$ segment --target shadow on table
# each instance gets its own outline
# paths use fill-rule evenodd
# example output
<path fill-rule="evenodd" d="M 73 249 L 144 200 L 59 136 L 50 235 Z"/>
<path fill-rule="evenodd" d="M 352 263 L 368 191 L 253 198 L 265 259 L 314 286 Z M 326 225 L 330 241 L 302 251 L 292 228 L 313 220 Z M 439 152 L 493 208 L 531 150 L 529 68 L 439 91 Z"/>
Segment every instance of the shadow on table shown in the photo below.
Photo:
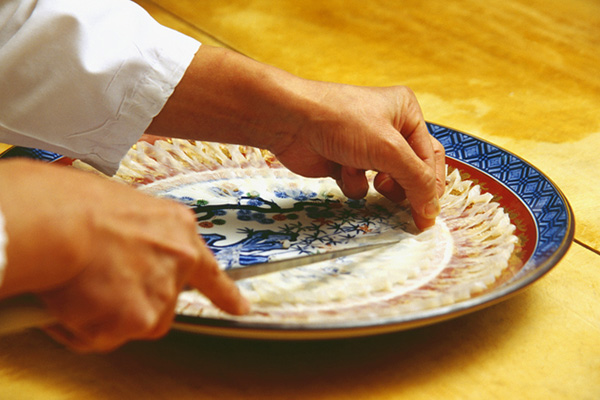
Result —
<path fill-rule="evenodd" d="M 531 290 L 490 308 L 449 321 L 413 330 L 363 338 L 319 341 L 266 341 L 219 338 L 174 332 L 159 341 L 131 343 L 108 355 L 79 355 L 71 353 L 36 331 L 28 332 L 0 339 L 0 351 L 3 369 L 11 368 L 21 379 L 42 382 L 58 391 L 81 396 L 97 395 L 101 398 L 234 398 L 276 398 L 297 399 L 338 397 L 352 394 L 352 398 L 364 398 L 379 392 L 399 393 L 474 366 L 500 348 L 522 329 L 531 309 Z"/>

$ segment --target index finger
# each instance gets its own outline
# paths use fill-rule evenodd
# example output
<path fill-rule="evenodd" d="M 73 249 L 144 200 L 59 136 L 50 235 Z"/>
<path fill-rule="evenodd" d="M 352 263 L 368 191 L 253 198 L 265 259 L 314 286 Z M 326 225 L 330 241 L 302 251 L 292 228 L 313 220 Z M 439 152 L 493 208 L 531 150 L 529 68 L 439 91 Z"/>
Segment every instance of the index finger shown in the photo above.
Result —
<path fill-rule="evenodd" d="M 248 313 L 250 307 L 248 302 L 241 294 L 236 285 L 219 266 L 210 249 L 204 243 L 200 237 L 198 237 L 200 257 L 189 279 L 189 283 L 194 287 L 201 291 L 211 302 L 224 311 L 234 315 L 242 315 Z"/>
<path fill-rule="evenodd" d="M 424 229 L 434 224 L 436 218 L 440 211 L 438 183 L 441 179 L 440 172 L 443 168 L 437 164 L 443 163 L 443 147 L 440 159 L 440 149 L 441 145 L 434 148 L 433 139 L 428 130 L 419 105 L 413 93 L 407 87 L 401 98 L 402 103 L 397 111 L 398 115 L 393 131 L 387 132 L 389 144 L 380 150 L 380 152 L 375 159 L 378 164 L 378 171 L 387 173 L 403 188 L 407 198 L 411 205 L 415 222 L 420 229 Z"/>
<path fill-rule="evenodd" d="M 441 181 L 442 185 L 446 180 L 440 175 L 444 171 L 443 160 L 443 149 L 441 160 L 439 149 L 434 149 L 433 139 L 428 131 L 424 120 L 420 120 L 414 130 L 412 130 L 406 137 L 407 142 L 410 147 L 423 163 L 420 171 L 413 171 L 412 177 L 412 181 L 404 186 L 407 198 L 411 205 L 415 222 L 420 229 L 424 229 L 435 224 L 435 219 L 440 213 L 439 197 L 441 193 L 439 189 Z"/>
<path fill-rule="evenodd" d="M 404 191 L 405 195 L 411 206 L 413 213 L 413 217 L 418 228 L 422 230 L 431 226 L 435 223 L 435 219 L 440 212 L 438 194 L 436 182 L 436 167 L 430 167 L 430 163 L 420 159 L 406 141 L 400 138 L 380 154 L 380 165 L 376 165 L 376 170 L 388 174 Z M 398 191 L 390 188 L 391 192 Z"/>

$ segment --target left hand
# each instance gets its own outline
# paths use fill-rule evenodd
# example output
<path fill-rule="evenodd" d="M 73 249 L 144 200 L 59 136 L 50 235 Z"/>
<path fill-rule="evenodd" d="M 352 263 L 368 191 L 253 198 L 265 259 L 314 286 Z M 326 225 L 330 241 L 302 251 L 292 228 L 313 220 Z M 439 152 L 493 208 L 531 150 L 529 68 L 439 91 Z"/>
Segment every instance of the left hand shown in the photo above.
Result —
<path fill-rule="evenodd" d="M 46 329 L 53 338 L 80 352 L 109 351 L 130 340 L 156 338 L 165 334 L 171 326 L 178 295 L 186 283 L 198 289 L 223 310 L 233 314 L 247 313 L 249 307 L 236 286 L 219 267 L 212 253 L 197 233 L 195 215 L 188 207 L 170 200 L 151 197 L 131 187 L 70 168 L 24 160 L 0 161 L 0 186 L 11 188 L 0 192 L 0 203 L 5 218 L 8 237 L 6 270 L 3 283 L 0 287 L 0 298 L 26 293 L 35 293 L 59 322 Z"/>

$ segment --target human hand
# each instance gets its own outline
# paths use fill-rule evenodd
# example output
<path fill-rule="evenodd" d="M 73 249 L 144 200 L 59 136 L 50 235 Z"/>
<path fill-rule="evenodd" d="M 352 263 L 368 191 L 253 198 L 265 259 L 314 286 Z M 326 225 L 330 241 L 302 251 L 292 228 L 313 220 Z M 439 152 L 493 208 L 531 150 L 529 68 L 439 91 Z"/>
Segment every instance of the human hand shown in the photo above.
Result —
<path fill-rule="evenodd" d="M 186 283 L 198 288 L 219 307 L 232 314 L 242 314 L 248 311 L 248 306 L 235 285 L 219 268 L 212 254 L 197 234 L 195 217 L 187 207 L 168 200 L 153 198 L 124 185 L 68 168 L 27 161 L 1 161 L 0 166 L 0 186 L 11 188 L 0 193 L 0 204 L 5 217 L 9 243 L 7 250 L 8 261 L 4 283 L 0 288 L 0 298 L 31 291 L 38 295 L 59 323 L 46 329 L 52 337 L 78 351 L 109 351 L 130 340 L 156 338 L 166 333 L 171 325 L 177 296 Z"/>
<path fill-rule="evenodd" d="M 306 115 L 305 122 L 298 124 L 299 129 L 280 136 L 271 149 L 280 161 L 291 170 L 302 175 L 312 177 L 330 176 L 336 179 L 344 193 L 351 198 L 363 198 L 369 189 L 364 170 L 378 171 L 374 184 L 376 189 L 390 199 L 397 202 L 408 199 L 413 211 L 413 217 L 418 228 L 424 229 L 434 224 L 439 208 L 438 198 L 443 194 L 445 182 L 445 152 L 443 147 L 428 131 L 418 103 L 412 91 L 402 86 L 382 88 L 360 87 L 338 84 L 307 81 L 306 93 L 313 93 L 312 99 L 301 112 Z"/>
<path fill-rule="evenodd" d="M 269 149 L 292 171 L 311 177 L 331 176 L 337 179 L 346 195 L 353 198 L 365 196 L 368 187 L 364 170 L 378 171 L 374 184 L 378 191 L 397 203 L 406 198 L 411 203 L 416 224 L 421 230 L 431 226 L 439 210 L 437 199 L 443 192 L 445 179 L 444 150 L 441 144 L 429 134 L 418 103 L 413 93 L 407 87 L 369 88 L 305 80 L 274 67 L 257 62 L 232 51 L 203 45 L 180 83 L 159 115 L 153 121 L 147 132 L 157 135 L 174 135 L 185 138 L 243 144 Z"/>

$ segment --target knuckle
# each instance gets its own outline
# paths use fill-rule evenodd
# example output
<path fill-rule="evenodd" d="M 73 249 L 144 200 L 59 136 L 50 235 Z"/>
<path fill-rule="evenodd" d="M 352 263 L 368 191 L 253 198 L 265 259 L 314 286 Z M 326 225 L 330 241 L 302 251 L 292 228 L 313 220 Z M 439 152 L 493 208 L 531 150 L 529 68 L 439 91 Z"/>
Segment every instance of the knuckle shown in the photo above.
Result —
<path fill-rule="evenodd" d="M 155 296 L 158 301 L 162 304 L 175 304 L 176 301 L 179 294 L 179 285 L 174 277 L 171 282 L 161 285 L 159 292 L 157 292 Z"/>
<path fill-rule="evenodd" d="M 380 134 L 376 146 L 372 146 L 367 148 L 370 166 L 377 170 L 383 171 L 390 168 L 389 164 L 385 161 L 390 160 L 398 160 L 403 158 L 402 144 L 401 142 L 405 140 L 394 132 L 390 133 Z"/>
<path fill-rule="evenodd" d="M 186 275 L 198 265 L 202 258 L 201 253 L 199 249 L 199 245 L 195 244 L 190 244 L 192 245 L 182 247 L 179 252 L 176 268 L 176 274 Z M 176 278 L 180 277 L 178 275 Z"/>
<path fill-rule="evenodd" d="M 158 321 L 158 314 L 152 309 L 148 309 L 144 310 L 140 310 L 139 312 L 133 312 L 129 314 L 124 322 L 128 325 L 128 329 L 131 333 L 132 337 L 142 336 L 140 337 L 147 336 L 147 333 L 153 331 Z"/>
<path fill-rule="evenodd" d="M 171 324 L 173 317 L 172 313 L 167 323 L 158 324 L 153 331 L 148 334 L 148 338 L 151 339 L 156 339 L 160 338 L 164 336 L 168 333 L 171 328 Z"/>
<path fill-rule="evenodd" d="M 170 209 L 173 218 L 184 225 L 187 228 L 195 228 L 196 220 L 195 215 L 192 209 L 185 205 L 172 201 L 173 205 Z"/>
<path fill-rule="evenodd" d="M 432 144 L 434 151 L 436 154 L 445 155 L 445 149 L 444 147 L 437 139 L 433 138 L 432 143 Z"/>
<path fill-rule="evenodd" d="M 217 264 L 213 262 L 211 262 L 207 261 L 203 263 L 204 269 L 203 274 L 208 281 L 212 282 L 220 278 L 221 272 Z"/>
<path fill-rule="evenodd" d="M 416 182 L 420 184 L 421 186 L 434 188 L 436 186 L 437 178 L 435 171 L 428 167 L 425 167 L 418 170 L 416 178 Z"/>
<path fill-rule="evenodd" d="M 401 101 L 402 102 L 406 101 L 407 99 L 410 101 L 416 100 L 416 96 L 414 92 L 410 87 L 406 86 L 395 86 L 394 89 L 396 89 L 396 94 Z"/>
<path fill-rule="evenodd" d="M 106 332 L 107 334 L 111 333 L 115 336 L 121 336 L 127 338 L 131 338 L 144 337 L 147 332 L 151 331 L 158 321 L 158 314 L 155 308 L 146 300 L 138 296 L 125 304 L 122 304 L 117 313 L 112 316 L 113 321 L 106 325 L 112 327 L 111 332 Z"/>
<path fill-rule="evenodd" d="M 401 86 L 400 88 L 402 93 L 406 96 L 411 97 L 416 97 L 413 90 L 410 87 L 406 86 Z"/>

